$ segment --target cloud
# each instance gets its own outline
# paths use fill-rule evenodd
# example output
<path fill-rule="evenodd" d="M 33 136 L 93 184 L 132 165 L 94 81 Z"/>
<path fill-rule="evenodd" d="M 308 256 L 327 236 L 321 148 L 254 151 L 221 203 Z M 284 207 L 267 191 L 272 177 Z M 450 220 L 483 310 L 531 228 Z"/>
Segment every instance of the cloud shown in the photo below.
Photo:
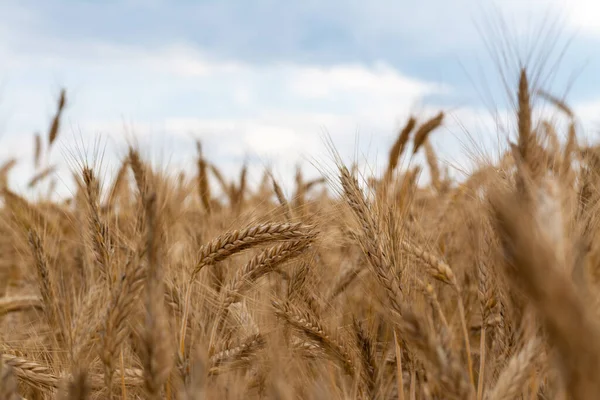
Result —
<path fill-rule="evenodd" d="M 505 140 L 505 132 L 499 132 L 494 120 L 484 109 L 468 106 L 452 111 L 434 101 L 422 102 L 425 97 L 434 95 L 438 98 L 455 95 L 456 88 L 408 76 L 385 62 L 369 64 L 340 64 L 329 66 L 283 63 L 260 65 L 238 61 L 217 60 L 190 46 L 175 45 L 153 50 L 124 46 L 99 45 L 81 53 L 79 49 L 49 58 L 44 54 L 13 58 L 22 68 L 0 67 L 15 80 L 8 82 L 5 103 L 10 102 L 11 112 L 5 115 L 5 143 L 19 148 L 19 156 L 26 161 L 31 158 L 32 132 L 46 129 L 54 109 L 53 89 L 46 82 L 27 79 L 31 74 L 59 72 L 64 76 L 69 95 L 69 104 L 58 146 L 65 150 L 53 152 L 54 161 L 59 162 L 63 154 L 97 139 L 98 135 L 106 138 L 107 149 L 105 163 L 106 168 L 116 165 L 132 134 L 158 160 L 193 171 L 195 153 L 194 138 L 200 138 L 211 161 L 222 166 L 226 176 L 237 176 L 241 163 L 249 162 L 256 182 L 260 177 L 262 167 L 270 166 L 279 171 L 284 183 L 291 183 L 294 166 L 301 161 L 306 168 L 314 160 L 327 160 L 330 156 L 324 142 L 327 135 L 349 163 L 357 154 L 376 168 L 382 166 L 395 134 L 411 112 L 422 121 L 443 108 L 448 112 L 444 129 L 432 137 L 442 161 L 460 169 L 475 162 L 471 157 L 492 156 L 494 147 Z M 31 173 L 29 169 L 16 169 L 14 178 L 24 182 Z M 594 102 L 581 109 L 586 118 L 592 118 Z"/>
<path fill-rule="evenodd" d="M 4 132 L 3 141 L 19 148 L 23 158 L 30 158 L 32 132 L 47 129 L 60 86 L 68 87 L 69 104 L 59 145 L 70 148 L 101 135 L 108 138 L 109 145 L 123 151 L 127 130 L 133 130 L 141 142 L 175 164 L 190 163 L 194 156 L 193 137 L 201 137 L 210 158 L 233 177 L 242 161 L 248 160 L 257 170 L 266 164 L 290 172 L 297 161 L 324 152 L 323 138 L 326 134 L 347 158 L 359 154 L 381 163 L 399 128 L 411 112 L 423 119 L 452 103 L 452 99 L 469 97 L 467 85 L 457 77 L 457 57 L 472 51 L 484 52 L 473 22 L 487 10 L 475 0 L 408 2 L 386 0 L 375 3 L 333 1 L 326 4 L 312 0 L 287 5 L 260 0 L 251 6 L 244 2 L 191 2 L 172 5 L 165 2 L 113 2 L 100 6 L 91 2 L 71 3 L 54 0 L 38 4 L 27 0 L 22 4 L 12 0 L 0 6 L 0 58 L 8 61 L 0 66 L 0 79 L 4 83 L 0 105 L 0 127 Z M 450 112 L 448 134 L 441 132 L 433 138 L 442 158 L 462 164 L 466 147 L 496 141 L 497 131 L 493 121 L 470 100 L 457 112 Z M 522 29 L 528 11 L 549 7 L 555 12 L 562 3 L 546 0 L 525 4 L 516 0 L 497 2 L 497 10 L 507 15 L 511 25 Z M 106 156 L 109 162 L 117 162 L 117 157 Z M 110 28 L 98 21 L 111 21 Z"/>
<path fill-rule="evenodd" d="M 0 21 L 23 33 L 16 39 L 15 45 L 28 51 L 44 49 L 49 52 L 48 39 L 52 37 L 70 41 L 74 44 L 104 43 L 140 46 L 150 49 L 182 41 L 204 49 L 220 59 L 235 59 L 256 64 L 282 62 L 330 65 L 351 63 L 358 61 L 372 62 L 384 58 L 388 63 L 395 64 L 417 57 L 432 59 L 441 56 L 454 56 L 457 52 L 482 46 L 474 21 L 485 27 L 484 15 L 498 11 L 508 15 L 511 25 L 527 24 L 527 18 L 548 8 L 569 7 L 567 1 L 535 0 L 525 2 L 518 0 L 501 0 L 483 3 L 478 0 L 456 0 L 451 2 L 440 0 L 411 1 L 381 0 L 374 2 L 335 0 L 326 2 L 311 0 L 299 2 L 274 2 L 269 0 L 217 2 L 213 1 L 173 2 L 160 1 L 148 2 L 117 1 L 111 2 L 70 2 L 58 0 L 36 1 L 32 0 L 8 1 L 1 6 Z M 577 0 L 577 3 L 593 6 L 592 1 Z"/>
<path fill-rule="evenodd" d="M 393 136 L 399 122 L 405 118 L 409 109 L 427 95 L 448 92 L 450 88 L 407 76 L 386 63 L 325 66 L 282 63 L 259 65 L 237 61 L 216 60 L 195 48 L 184 45 L 175 45 L 153 50 L 128 46 L 110 46 L 102 44 L 83 49 L 76 45 L 72 50 L 53 55 L 42 54 L 2 54 L 13 58 L 13 66 L 0 66 L 0 73 L 8 77 L 4 100 L 9 102 L 11 112 L 4 113 L 6 136 L 26 153 L 31 147 L 33 131 L 46 129 L 54 110 L 54 98 L 58 87 L 42 80 L 31 80 L 30 76 L 59 74 L 64 78 L 60 84 L 67 86 L 68 104 L 59 145 L 67 149 L 95 140 L 99 135 L 108 138 L 108 145 L 123 150 L 128 136 L 123 133 L 131 128 L 142 142 L 161 150 L 165 158 L 191 160 L 194 155 L 193 137 L 201 137 L 213 162 L 233 165 L 247 159 L 261 167 L 267 164 L 291 166 L 322 148 L 324 130 L 349 153 L 357 129 L 380 142 Z M 109 154 L 105 161 L 110 164 L 119 160 Z M 228 172 L 234 175 L 233 166 Z"/>
<path fill-rule="evenodd" d="M 385 64 L 379 63 L 369 69 L 361 65 L 342 65 L 331 67 L 311 67 L 295 68 L 295 76 L 291 83 L 291 88 L 295 94 L 311 98 L 320 99 L 336 97 L 345 92 L 350 92 L 356 95 L 372 95 L 376 93 L 380 96 L 401 96 L 408 97 L 421 96 L 439 90 L 435 85 L 423 82 L 403 76 L 396 70 Z"/>
<path fill-rule="evenodd" d="M 591 0 L 575 0 L 570 3 L 567 11 L 568 20 L 572 28 L 584 34 L 591 35 L 600 40 L 600 27 L 598 23 L 600 19 L 600 5 L 598 2 Z"/>

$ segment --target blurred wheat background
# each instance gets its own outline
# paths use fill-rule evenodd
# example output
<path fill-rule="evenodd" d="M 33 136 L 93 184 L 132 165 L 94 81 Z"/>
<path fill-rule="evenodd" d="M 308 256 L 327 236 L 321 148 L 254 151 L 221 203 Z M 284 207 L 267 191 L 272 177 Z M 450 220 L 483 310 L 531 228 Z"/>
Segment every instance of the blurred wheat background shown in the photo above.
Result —
<path fill-rule="evenodd" d="M 472 2 L 367 5 L 307 2 L 286 7 L 268 2 L 245 4 L 135 2 L 53 2 L 8 2 L 1 5 L 0 52 L 7 61 L 0 71 L 7 76 L 0 111 L 3 121 L 0 182 L 0 399 L 429 399 L 596 399 L 600 397 L 600 248 L 597 244 L 600 185 L 600 151 L 594 135 L 595 92 L 600 86 L 588 45 L 598 39 L 597 5 L 576 0 L 567 16 L 558 18 L 555 3 L 535 2 L 530 15 L 521 3 L 509 2 L 476 14 L 478 48 L 466 24 Z M 451 53 L 487 55 L 486 62 L 464 55 L 471 63 L 461 76 Z M 171 46 L 184 30 L 200 45 Z M 62 74 L 53 100 L 47 77 Z M 269 10 L 281 16 L 262 21 Z M 532 24 L 528 15 L 541 16 L 539 24 Z"/>

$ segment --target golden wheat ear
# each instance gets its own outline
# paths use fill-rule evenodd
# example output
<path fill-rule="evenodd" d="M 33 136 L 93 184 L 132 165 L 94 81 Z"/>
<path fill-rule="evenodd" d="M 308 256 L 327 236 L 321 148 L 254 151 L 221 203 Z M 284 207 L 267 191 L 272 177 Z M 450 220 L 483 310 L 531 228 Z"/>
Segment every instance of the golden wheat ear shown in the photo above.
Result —
<path fill-rule="evenodd" d="M 34 158 L 33 160 L 35 169 L 37 169 L 40 165 L 41 161 L 42 149 L 42 139 L 40 134 L 36 132 L 34 135 Z"/>
<path fill-rule="evenodd" d="M 277 199 L 284 211 L 285 216 L 287 221 L 292 221 L 293 217 L 292 211 L 291 207 L 284 194 L 281 188 L 277 182 L 274 177 L 271 177 L 274 191 L 276 195 Z"/>
<path fill-rule="evenodd" d="M 414 142 L 413 153 L 414 155 L 425 142 L 430 134 L 441 126 L 443 122 L 444 116 L 444 112 L 439 112 L 436 116 L 427 121 L 418 128 L 416 132 L 414 138 Z"/>
<path fill-rule="evenodd" d="M 535 363 L 540 354 L 542 347 L 539 339 L 533 338 L 516 354 L 510 359 L 506 367 L 501 373 L 496 383 L 486 397 L 486 400 L 507 400 L 519 397 L 523 392 L 530 376 L 536 365 Z"/>
<path fill-rule="evenodd" d="M 212 209 L 211 206 L 211 196 L 210 187 L 208 179 L 207 166 L 208 165 L 203 155 L 201 142 L 199 140 L 195 143 L 197 144 L 198 160 L 197 162 L 198 166 L 198 189 L 201 201 L 204 208 L 207 214 L 211 214 Z"/>
<path fill-rule="evenodd" d="M 597 338 L 600 333 L 597 323 L 567 274 L 554 247 L 546 240 L 533 216 L 529 205 L 523 203 L 514 192 L 493 194 L 491 199 L 495 228 L 501 240 L 508 275 L 513 286 L 519 290 L 523 290 L 532 302 L 549 336 L 549 343 L 556 348 L 560 369 L 568 391 L 572 398 L 581 399 L 590 399 L 600 397 L 600 382 L 597 378 L 596 372 L 600 366 L 600 343 Z"/>
<path fill-rule="evenodd" d="M 28 184 L 29 189 L 30 188 L 34 188 L 39 183 L 53 174 L 56 170 L 56 166 L 50 166 L 41 171 L 32 177 Z"/>
<path fill-rule="evenodd" d="M 57 138 L 59 131 L 61 119 L 66 103 L 66 90 L 62 89 L 59 97 L 57 107 L 57 111 L 52 121 L 48 134 L 48 148 L 50 149 Z"/>
<path fill-rule="evenodd" d="M 400 132 L 396 141 L 390 150 L 387 170 L 386 175 L 391 175 L 396 168 L 401 157 L 408 142 L 410 138 L 410 135 L 414 128 L 416 124 L 416 119 L 411 116 L 405 125 Z"/>

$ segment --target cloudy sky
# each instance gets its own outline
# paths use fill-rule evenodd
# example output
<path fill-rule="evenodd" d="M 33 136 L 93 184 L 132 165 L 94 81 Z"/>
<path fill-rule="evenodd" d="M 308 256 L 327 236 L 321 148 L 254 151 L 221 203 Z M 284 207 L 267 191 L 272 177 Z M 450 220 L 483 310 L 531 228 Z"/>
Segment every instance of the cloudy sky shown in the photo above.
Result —
<path fill-rule="evenodd" d="M 596 110 L 600 110 L 600 52 L 600 3 L 590 0 L 555 1 L 479 0 L 374 0 L 282 1 L 266 0 L 192 1 L 132 0 L 126 1 L 2 0 L 0 9 L 0 162 L 14 156 L 20 162 L 10 177 L 15 189 L 24 190 L 32 173 L 33 132 L 47 132 L 61 86 L 67 89 L 68 105 L 59 139 L 47 162 L 61 165 L 59 186 L 69 185 L 68 167 L 98 147 L 105 152 L 102 171 L 109 175 L 126 150 L 126 142 L 134 137 L 148 156 L 161 165 L 193 170 L 194 138 L 202 139 L 208 158 L 233 176 L 245 161 L 251 165 L 251 181 L 260 181 L 262 167 L 271 166 L 282 181 L 292 180 L 294 166 L 300 160 L 308 175 L 316 173 L 311 164 L 324 162 L 329 157 L 324 138 L 326 134 L 347 161 L 356 158 L 374 167 L 381 165 L 397 131 L 411 112 L 424 119 L 441 109 L 448 113 L 447 126 L 432 138 L 436 148 L 451 170 L 462 171 L 479 148 L 498 141 L 499 131 L 495 126 L 494 111 L 511 110 L 494 57 L 503 49 L 509 51 L 508 66 L 503 69 L 511 87 L 515 87 L 519 57 L 540 71 L 539 83 L 567 100 L 576 109 L 589 137 L 595 138 Z"/>

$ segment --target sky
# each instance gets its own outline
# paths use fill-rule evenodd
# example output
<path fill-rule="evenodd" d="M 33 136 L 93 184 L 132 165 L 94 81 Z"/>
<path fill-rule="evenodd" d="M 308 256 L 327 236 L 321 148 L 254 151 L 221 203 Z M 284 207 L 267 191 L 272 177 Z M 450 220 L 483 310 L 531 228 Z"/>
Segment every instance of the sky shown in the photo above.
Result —
<path fill-rule="evenodd" d="M 553 1 L 479 0 L 278 1 L 268 0 L 191 1 L 133 0 L 125 1 L 1 0 L 0 9 L 0 163 L 13 157 L 19 161 L 9 178 L 17 191 L 36 196 L 40 193 L 27 189 L 27 182 L 33 174 L 33 138 L 36 131 L 46 136 L 61 87 L 67 89 L 67 105 L 59 138 L 44 161 L 44 165 L 58 165 L 56 193 L 67 194 L 72 181 L 70 172 L 83 159 L 101 159 L 100 176 L 111 177 L 132 140 L 139 145 L 145 156 L 163 169 L 194 171 L 195 139 L 201 139 L 206 157 L 233 178 L 245 162 L 250 166 L 250 183 L 258 183 L 266 166 L 285 184 L 292 183 L 295 166 L 300 163 L 307 176 L 317 175 L 332 157 L 326 144 L 329 140 L 347 162 L 358 160 L 365 168 L 380 169 L 400 127 L 412 113 L 422 121 L 442 110 L 446 113 L 446 125 L 432 136 L 432 143 L 448 170 L 458 177 L 473 164 L 474 155 L 493 150 L 511 135 L 511 98 L 503 85 L 502 76 L 515 92 L 520 61 L 526 61 L 534 73 L 540 71 L 538 85 L 562 97 L 574 108 L 585 136 L 596 139 L 596 110 L 600 110 L 600 52 L 600 3 L 590 0 Z M 508 63 L 499 70 L 501 49 L 509 54 Z M 540 103 L 540 112 L 547 112 L 547 106 Z"/>

